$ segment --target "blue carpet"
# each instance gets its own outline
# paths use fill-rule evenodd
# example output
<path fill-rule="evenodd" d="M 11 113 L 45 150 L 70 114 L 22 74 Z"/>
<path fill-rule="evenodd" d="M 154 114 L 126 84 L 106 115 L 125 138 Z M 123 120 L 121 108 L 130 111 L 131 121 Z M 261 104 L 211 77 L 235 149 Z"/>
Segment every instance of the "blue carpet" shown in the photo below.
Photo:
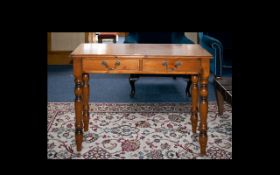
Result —
<path fill-rule="evenodd" d="M 143 102 L 189 102 L 191 101 L 190 97 L 186 97 L 185 90 L 187 83 L 186 79 L 182 78 L 177 78 L 175 81 L 173 78 L 165 77 L 143 77 L 136 81 L 136 94 L 134 98 L 129 97 L 130 91 L 130 87 L 128 79 L 129 75 L 97 74 L 90 74 L 90 86 L 91 90 L 90 95 L 90 101 L 93 102 L 128 102 L 132 103 Z M 59 66 L 55 66 L 51 65 L 53 66 L 48 66 L 48 102 L 69 102 L 74 101 L 74 79 L 72 73 L 72 65 Z M 208 97 L 209 101 L 215 101 L 216 99 L 213 84 L 213 77 L 211 74 L 209 81 L 209 85 L 208 87 L 209 93 Z"/>

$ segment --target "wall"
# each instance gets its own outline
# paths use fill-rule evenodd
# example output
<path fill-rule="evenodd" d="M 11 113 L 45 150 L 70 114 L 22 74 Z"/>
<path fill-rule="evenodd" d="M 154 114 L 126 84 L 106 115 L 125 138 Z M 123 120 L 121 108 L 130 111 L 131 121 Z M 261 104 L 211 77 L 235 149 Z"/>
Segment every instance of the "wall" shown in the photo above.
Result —
<path fill-rule="evenodd" d="M 85 39 L 86 33 L 84 32 L 49 32 L 48 35 L 48 64 L 51 65 L 66 65 L 71 64 L 72 60 L 69 56 L 74 49 L 81 43 L 83 43 L 87 40 Z"/>
<path fill-rule="evenodd" d="M 75 49 L 80 43 L 84 43 L 85 41 L 85 33 L 83 32 L 52 32 L 51 35 L 51 51 L 71 51 Z"/>
<path fill-rule="evenodd" d="M 185 36 L 192 40 L 193 42 L 197 43 L 198 41 L 198 39 L 197 32 L 185 32 Z"/>

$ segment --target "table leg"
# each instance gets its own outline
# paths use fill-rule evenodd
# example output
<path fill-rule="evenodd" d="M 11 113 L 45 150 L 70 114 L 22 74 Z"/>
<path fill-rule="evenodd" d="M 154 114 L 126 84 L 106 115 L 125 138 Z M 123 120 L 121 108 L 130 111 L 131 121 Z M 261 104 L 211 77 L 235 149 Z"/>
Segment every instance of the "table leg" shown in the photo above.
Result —
<path fill-rule="evenodd" d="M 84 73 L 82 77 L 83 81 L 83 117 L 84 131 L 88 131 L 89 125 L 89 74 L 85 73 Z"/>
<path fill-rule="evenodd" d="M 191 116 L 192 130 L 193 133 L 196 133 L 197 128 L 198 114 L 197 115 L 198 109 L 198 77 L 197 75 L 193 75 L 191 76 L 192 82 L 192 106 L 191 110 L 192 114 Z"/>
<path fill-rule="evenodd" d="M 207 136 L 207 124 L 208 106 L 208 76 L 203 75 L 201 76 L 200 85 L 201 85 L 200 92 L 201 97 L 200 106 L 200 133 L 199 138 L 201 154 L 204 155 L 206 155 L 206 149 L 208 137 Z"/>
<path fill-rule="evenodd" d="M 75 136 L 77 148 L 77 151 L 81 151 L 81 149 L 83 138 L 83 131 L 82 114 L 82 110 L 83 106 L 82 99 L 82 78 L 79 76 L 75 76 L 75 111 L 75 118 L 76 116 L 75 126 L 76 130 L 75 131 Z"/>

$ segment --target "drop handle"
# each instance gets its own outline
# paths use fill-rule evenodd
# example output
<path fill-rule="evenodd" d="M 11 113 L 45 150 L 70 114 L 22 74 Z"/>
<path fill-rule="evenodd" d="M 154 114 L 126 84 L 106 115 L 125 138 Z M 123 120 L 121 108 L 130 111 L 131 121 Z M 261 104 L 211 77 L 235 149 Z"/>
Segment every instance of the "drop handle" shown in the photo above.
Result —
<path fill-rule="evenodd" d="M 118 60 L 116 60 L 115 65 L 115 67 L 120 66 L 120 61 Z"/>
<path fill-rule="evenodd" d="M 183 64 L 179 61 L 176 61 L 173 68 L 168 68 L 168 61 L 164 61 L 163 63 L 162 61 L 162 65 L 166 68 L 167 71 L 174 71 Z"/>
<path fill-rule="evenodd" d="M 176 61 L 174 67 L 177 68 L 183 64 L 179 61 Z"/>
<path fill-rule="evenodd" d="M 105 68 L 109 68 L 109 67 L 106 61 L 102 60 L 104 61 L 101 61 L 101 65 L 105 67 Z"/>
<path fill-rule="evenodd" d="M 108 69 L 106 70 L 115 70 L 119 65 L 120 67 L 120 63 L 121 64 L 119 60 L 116 60 L 113 68 L 110 68 L 107 62 L 103 60 L 102 62 L 101 60 L 101 65 L 105 67 L 106 68 Z"/>
<path fill-rule="evenodd" d="M 161 63 L 163 64 L 162 65 L 167 69 L 168 67 L 168 63 L 169 62 L 165 61 Z"/>

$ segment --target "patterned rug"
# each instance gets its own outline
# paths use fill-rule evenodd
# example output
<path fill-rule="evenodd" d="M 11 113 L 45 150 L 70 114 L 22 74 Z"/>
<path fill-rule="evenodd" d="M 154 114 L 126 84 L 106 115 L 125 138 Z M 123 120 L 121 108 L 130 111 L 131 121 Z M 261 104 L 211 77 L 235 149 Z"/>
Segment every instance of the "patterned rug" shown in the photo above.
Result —
<path fill-rule="evenodd" d="M 225 104 L 225 113 L 221 116 L 217 115 L 217 107 L 215 102 L 209 102 L 208 125 L 208 135 L 207 156 L 199 156 L 200 148 L 198 140 L 198 134 L 192 134 L 190 118 L 190 104 L 176 103 L 113 103 L 90 103 L 90 118 L 89 131 L 84 133 L 84 140 L 82 146 L 82 150 L 80 153 L 76 151 L 74 132 L 74 103 L 66 102 L 48 102 L 48 159 L 232 159 L 232 109 L 230 105 Z"/>

